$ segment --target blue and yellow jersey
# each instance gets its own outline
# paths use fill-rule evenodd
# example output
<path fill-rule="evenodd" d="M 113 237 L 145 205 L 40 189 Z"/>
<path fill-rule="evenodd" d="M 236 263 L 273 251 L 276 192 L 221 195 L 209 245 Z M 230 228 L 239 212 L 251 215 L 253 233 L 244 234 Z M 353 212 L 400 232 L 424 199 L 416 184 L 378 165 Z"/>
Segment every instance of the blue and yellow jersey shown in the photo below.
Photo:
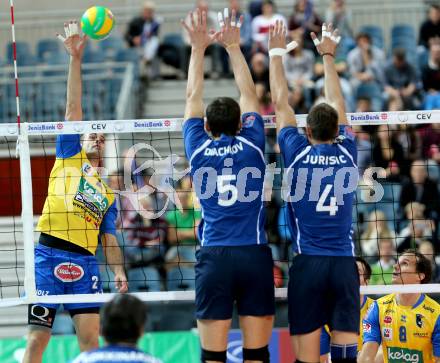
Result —
<path fill-rule="evenodd" d="M 100 177 L 91 164 L 81 146 L 79 135 L 59 135 L 56 142 L 56 159 L 50 175 L 48 193 L 37 228 L 38 231 L 70 242 L 83 248 L 94 254 L 98 244 L 98 237 L 100 233 L 108 233 L 115 234 L 115 222 L 117 214 L 114 193 Z"/>
<path fill-rule="evenodd" d="M 384 363 L 404 363 L 406 362 L 417 363 L 436 362 L 434 357 L 440 357 L 440 325 L 439 321 L 440 309 L 440 305 L 429 297 L 422 294 L 417 302 L 414 306 L 403 306 L 398 304 L 394 293 L 381 298 L 374 302 L 363 322 L 364 344 L 368 342 L 376 342 L 382 345 L 383 349 Z"/>
<path fill-rule="evenodd" d="M 362 347 L 363 337 L 362 321 L 368 311 L 374 300 L 364 295 L 361 306 L 360 315 L 360 324 L 358 344 L 358 351 L 360 351 Z M 322 329 L 321 333 L 320 342 L 320 355 L 324 355 L 330 353 L 331 333 L 329 328 L 326 324 Z"/>

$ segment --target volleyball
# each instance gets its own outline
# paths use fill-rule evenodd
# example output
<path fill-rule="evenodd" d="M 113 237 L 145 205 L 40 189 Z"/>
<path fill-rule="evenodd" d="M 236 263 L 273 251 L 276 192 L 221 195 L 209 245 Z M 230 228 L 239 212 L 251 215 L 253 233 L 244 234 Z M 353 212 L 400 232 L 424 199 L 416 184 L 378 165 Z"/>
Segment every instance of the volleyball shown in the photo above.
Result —
<path fill-rule="evenodd" d="M 114 26 L 115 21 L 112 12 L 108 8 L 100 6 L 93 6 L 85 11 L 81 19 L 81 27 L 83 32 L 91 38 L 96 40 L 100 40 L 106 38 L 111 32 Z"/>

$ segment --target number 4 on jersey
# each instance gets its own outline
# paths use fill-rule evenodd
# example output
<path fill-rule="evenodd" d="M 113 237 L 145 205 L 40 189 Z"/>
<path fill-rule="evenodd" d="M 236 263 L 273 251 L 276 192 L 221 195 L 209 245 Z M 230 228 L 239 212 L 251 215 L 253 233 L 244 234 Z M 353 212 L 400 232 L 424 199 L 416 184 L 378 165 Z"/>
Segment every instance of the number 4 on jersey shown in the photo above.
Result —
<path fill-rule="evenodd" d="M 316 206 L 316 211 L 319 212 L 328 212 L 331 216 L 335 216 L 338 210 L 337 202 L 336 197 L 330 197 L 330 203 L 331 204 L 327 205 L 324 204 L 333 187 L 333 185 L 329 184 L 327 184 L 324 190 L 319 198 L 318 202 Z"/>

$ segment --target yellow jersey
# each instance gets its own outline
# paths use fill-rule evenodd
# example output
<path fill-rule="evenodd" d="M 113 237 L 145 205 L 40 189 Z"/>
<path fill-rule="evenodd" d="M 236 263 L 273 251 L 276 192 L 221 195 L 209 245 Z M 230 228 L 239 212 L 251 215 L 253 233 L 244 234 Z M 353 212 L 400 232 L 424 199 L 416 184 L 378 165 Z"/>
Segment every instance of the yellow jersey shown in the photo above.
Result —
<path fill-rule="evenodd" d="M 360 323 L 358 343 L 358 351 L 360 351 L 362 347 L 363 338 L 362 321 L 370 307 L 374 301 L 374 300 L 364 295 L 361 306 L 360 315 Z M 320 355 L 324 355 L 330 353 L 330 347 L 331 333 L 328 325 L 325 325 L 321 332 L 320 349 Z"/>
<path fill-rule="evenodd" d="M 79 135 L 59 135 L 56 141 L 56 159 L 50 175 L 47 197 L 36 229 L 41 232 L 75 244 L 95 254 L 98 243 L 99 233 L 110 233 L 115 234 L 115 222 L 117 214 L 114 193 L 106 184 L 92 166 L 81 146 Z"/>
<path fill-rule="evenodd" d="M 440 327 L 439 323 L 440 305 L 432 299 L 426 295 L 422 294 L 417 302 L 414 306 L 403 306 L 398 304 L 394 294 L 390 294 L 379 299 L 373 303 L 368 313 L 363 322 L 364 344 L 368 342 L 376 342 L 382 345 L 383 349 L 384 363 L 420 363 L 435 362 L 435 357 L 440 357 Z"/>

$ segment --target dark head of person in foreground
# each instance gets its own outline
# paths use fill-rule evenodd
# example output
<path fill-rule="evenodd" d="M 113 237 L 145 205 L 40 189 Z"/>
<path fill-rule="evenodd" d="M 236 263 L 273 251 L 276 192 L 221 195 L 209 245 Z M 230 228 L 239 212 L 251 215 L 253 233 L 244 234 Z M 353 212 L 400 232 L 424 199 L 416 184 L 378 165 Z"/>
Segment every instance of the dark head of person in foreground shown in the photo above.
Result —
<path fill-rule="evenodd" d="M 326 103 L 320 103 L 312 108 L 308 114 L 306 121 L 307 122 L 307 126 L 306 130 L 309 140 L 318 143 L 327 143 L 333 141 L 336 137 L 338 133 L 338 115 L 337 111 L 333 107 Z"/>
<path fill-rule="evenodd" d="M 129 345 L 136 346 L 139 339 L 143 334 L 147 316 L 147 309 L 145 304 L 136 297 L 128 294 L 118 295 L 104 306 L 101 313 L 101 331 L 102 335 L 108 344 L 115 345 Z"/>
<path fill-rule="evenodd" d="M 227 97 L 220 97 L 211 102 L 206 109 L 207 127 L 207 131 L 210 131 L 214 137 L 219 137 L 223 134 L 230 136 L 235 136 L 241 128 L 241 119 L 240 121 L 241 112 L 239 104 L 234 99 Z"/>

